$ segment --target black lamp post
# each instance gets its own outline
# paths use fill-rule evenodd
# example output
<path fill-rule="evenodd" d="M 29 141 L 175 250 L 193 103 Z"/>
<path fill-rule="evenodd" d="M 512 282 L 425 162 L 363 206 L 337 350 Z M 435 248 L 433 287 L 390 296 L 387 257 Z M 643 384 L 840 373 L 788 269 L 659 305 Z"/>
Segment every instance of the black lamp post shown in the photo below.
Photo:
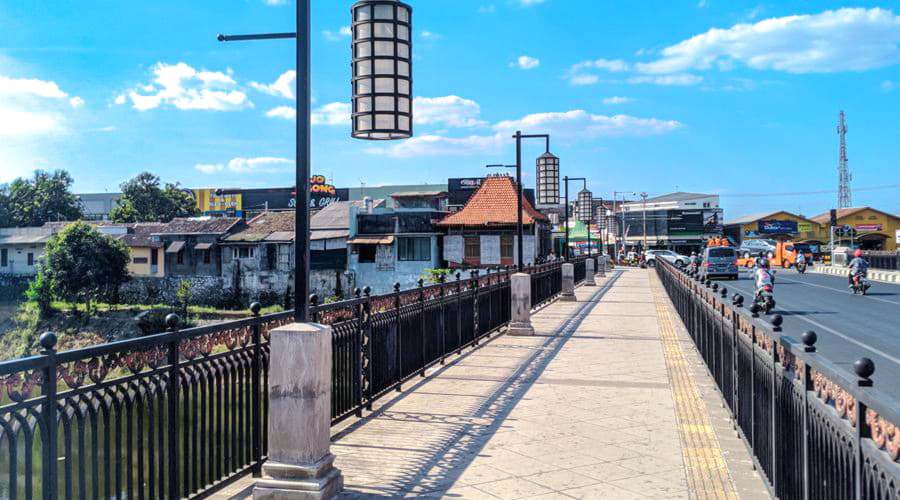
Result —
<path fill-rule="evenodd" d="M 520 131 L 516 131 L 515 135 L 511 136 L 516 140 L 516 165 L 488 165 L 488 167 L 516 168 L 517 198 L 517 271 L 522 272 L 524 264 L 524 244 L 522 215 L 523 209 L 523 188 L 521 178 L 521 166 L 522 144 L 522 139 L 537 138 L 544 139 L 546 147 L 544 156 L 538 159 L 539 166 L 542 159 L 549 157 L 555 160 L 556 170 L 558 176 L 558 171 L 559 159 L 549 154 L 550 136 L 547 134 L 524 134 Z M 540 197 L 540 186 L 537 192 Z"/>
<path fill-rule="evenodd" d="M 569 177 L 564 177 L 565 191 L 565 203 L 564 207 L 565 225 L 565 246 L 564 250 L 565 256 L 565 261 L 569 261 L 569 191 L 569 182 L 579 180 L 584 182 L 584 187 L 583 191 L 586 191 L 586 178 L 582 177 Z M 588 229 L 588 235 L 590 238 L 589 229 Z"/>
<path fill-rule="evenodd" d="M 352 78 L 353 110 L 352 137 L 374 140 L 405 139 L 412 136 L 411 20 L 412 8 L 407 4 L 394 0 L 362 0 L 352 6 L 353 48 Z M 296 171 L 295 266 L 294 288 L 296 300 L 294 318 L 297 323 L 308 321 L 309 271 L 309 189 L 311 154 L 311 29 L 310 0 L 296 0 L 296 32 L 240 35 L 217 35 L 219 42 L 296 38 Z"/>

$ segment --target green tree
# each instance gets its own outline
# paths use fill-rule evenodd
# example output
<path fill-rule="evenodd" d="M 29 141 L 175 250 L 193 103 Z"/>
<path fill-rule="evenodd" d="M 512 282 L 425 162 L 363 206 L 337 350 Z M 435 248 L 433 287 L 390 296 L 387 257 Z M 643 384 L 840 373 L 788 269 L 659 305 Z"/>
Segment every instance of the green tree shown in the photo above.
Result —
<path fill-rule="evenodd" d="M 122 223 L 139 222 L 168 222 L 177 217 L 187 217 L 197 215 L 198 211 L 193 197 L 181 189 L 179 184 L 166 184 L 162 188 L 160 178 L 148 172 L 143 172 L 120 186 L 123 195 L 111 212 L 111 217 L 114 221 Z"/>
<path fill-rule="evenodd" d="M 0 204 L 6 208 L 0 208 L 0 224 L 19 227 L 39 226 L 49 221 L 68 221 L 77 220 L 83 217 L 80 200 L 71 191 L 73 180 L 67 171 L 57 170 L 51 174 L 43 171 L 36 171 L 32 179 L 18 178 L 5 188 L 0 196 Z"/>
<path fill-rule="evenodd" d="M 179 281 L 178 288 L 176 291 L 176 299 L 182 310 L 182 315 L 184 320 L 187 321 L 188 317 L 188 309 L 192 293 L 190 280 L 184 279 Z"/>
<path fill-rule="evenodd" d="M 29 284 L 26 294 L 28 301 L 37 304 L 39 315 L 42 319 L 48 317 L 52 314 L 52 292 L 49 281 L 42 269 Z"/>
<path fill-rule="evenodd" d="M 50 289 L 55 298 L 73 303 L 84 303 L 89 314 L 92 300 L 103 298 L 115 303 L 120 286 L 129 279 L 127 266 L 130 259 L 130 252 L 123 242 L 102 234 L 93 226 L 77 221 L 53 236 L 47 243 L 42 263 L 41 272 L 49 283 Z"/>

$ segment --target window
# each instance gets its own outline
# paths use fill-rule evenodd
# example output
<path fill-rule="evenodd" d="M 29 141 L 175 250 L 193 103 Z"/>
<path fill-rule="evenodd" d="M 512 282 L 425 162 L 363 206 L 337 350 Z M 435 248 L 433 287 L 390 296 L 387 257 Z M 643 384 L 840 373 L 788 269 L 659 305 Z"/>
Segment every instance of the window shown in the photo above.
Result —
<path fill-rule="evenodd" d="M 266 249 L 266 269 L 270 270 L 274 270 L 276 268 L 277 260 L 277 244 L 267 244 Z"/>
<path fill-rule="evenodd" d="M 136 257 L 134 258 L 133 259 L 133 264 L 147 264 L 148 262 L 148 258 L 144 257 Z"/>
<path fill-rule="evenodd" d="M 184 263 L 184 252 L 183 250 L 179 250 L 176 255 L 176 263 L 180 265 Z"/>
<path fill-rule="evenodd" d="M 401 261 L 431 261 L 431 238 L 421 238 L 398 238 L 398 259 Z"/>
<path fill-rule="evenodd" d="M 254 258 L 254 247 L 237 247 L 233 249 L 233 259 L 239 259 Z"/>
<path fill-rule="evenodd" d="M 5 249 L 0 249 L 0 267 L 7 267 L 8 263 L 8 250 L 4 248 Z"/>
<path fill-rule="evenodd" d="M 27 256 L 27 265 L 30 266 L 34 266 L 34 254 L 32 253 L 28 253 Z"/>
<path fill-rule="evenodd" d="M 206 264 L 210 264 L 211 262 L 211 250 L 207 249 L 202 251 L 203 253 L 203 263 Z"/>
<path fill-rule="evenodd" d="M 151 249 L 151 265 L 153 266 L 157 266 L 158 264 L 158 249 Z"/>
<path fill-rule="evenodd" d="M 357 245 L 358 251 L 358 263 L 374 263 L 376 260 L 376 255 L 377 245 Z"/>
<path fill-rule="evenodd" d="M 703 204 L 703 208 L 710 208 L 710 203 L 708 202 L 704 202 Z"/>
<path fill-rule="evenodd" d="M 500 243 L 500 255 L 501 259 L 513 259 L 514 239 L 513 235 L 502 235 Z"/>
<path fill-rule="evenodd" d="M 480 250 L 480 237 L 465 237 L 465 251 L 464 255 L 465 259 L 480 259 L 481 255 Z"/>

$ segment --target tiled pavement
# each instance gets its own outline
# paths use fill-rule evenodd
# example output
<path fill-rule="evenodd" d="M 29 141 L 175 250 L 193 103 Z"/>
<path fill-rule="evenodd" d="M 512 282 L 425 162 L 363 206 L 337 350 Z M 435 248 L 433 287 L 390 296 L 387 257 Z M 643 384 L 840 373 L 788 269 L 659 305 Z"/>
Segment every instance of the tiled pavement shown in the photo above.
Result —
<path fill-rule="evenodd" d="M 458 498 L 739 498 L 769 498 L 761 481 L 749 467 L 749 459 L 722 413 L 705 411 L 719 403 L 689 350 L 693 348 L 678 327 L 664 329 L 669 336 L 664 355 L 660 317 L 650 288 L 656 278 L 643 269 L 611 273 L 607 280 L 598 278 L 598 288 L 577 288 L 578 303 L 555 302 L 533 316 L 536 337 L 498 337 L 409 385 L 404 393 L 385 401 L 369 416 L 336 429 L 332 448 L 347 485 L 341 498 L 435 497 Z M 677 372 L 676 392 L 698 394 L 687 414 L 682 406 L 677 417 L 667 360 L 671 369 L 673 359 L 692 368 Z M 704 461 L 690 460 L 698 448 L 684 429 L 695 429 L 698 417 L 704 422 L 703 451 L 714 459 Z M 240 497 L 243 483 L 220 495 Z M 717 480 L 704 482 L 702 474 Z M 671 356 L 683 350 L 681 358 Z"/>

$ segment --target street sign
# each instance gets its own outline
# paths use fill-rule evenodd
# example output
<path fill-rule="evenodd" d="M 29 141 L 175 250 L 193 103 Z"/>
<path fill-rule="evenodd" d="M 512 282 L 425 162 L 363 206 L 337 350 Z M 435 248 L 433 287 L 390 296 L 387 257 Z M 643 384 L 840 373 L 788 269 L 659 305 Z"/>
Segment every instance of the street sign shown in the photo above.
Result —
<path fill-rule="evenodd" d="M 900 230 L 896 230 L 896 242 L 899 246 L 900 244 Z"/>

